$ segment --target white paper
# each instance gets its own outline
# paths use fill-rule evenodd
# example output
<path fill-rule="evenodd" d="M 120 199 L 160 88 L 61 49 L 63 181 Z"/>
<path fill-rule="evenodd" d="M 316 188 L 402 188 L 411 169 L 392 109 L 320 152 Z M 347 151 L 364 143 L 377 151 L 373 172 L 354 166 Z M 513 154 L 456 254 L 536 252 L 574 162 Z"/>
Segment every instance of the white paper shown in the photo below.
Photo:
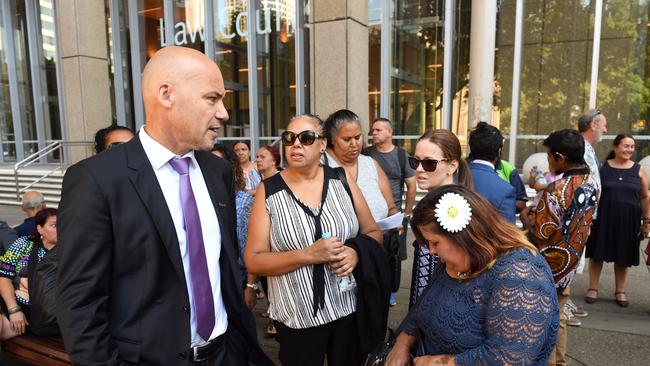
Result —
<path fill-rule="evenodd" d="M 404 216 L 403 212 L 402 212 L 395 214 L 384 219 L 377 221 L 377 223 L 382 231 L 384 231 L 392 229 L 398 227 L 402 224 Z"/>

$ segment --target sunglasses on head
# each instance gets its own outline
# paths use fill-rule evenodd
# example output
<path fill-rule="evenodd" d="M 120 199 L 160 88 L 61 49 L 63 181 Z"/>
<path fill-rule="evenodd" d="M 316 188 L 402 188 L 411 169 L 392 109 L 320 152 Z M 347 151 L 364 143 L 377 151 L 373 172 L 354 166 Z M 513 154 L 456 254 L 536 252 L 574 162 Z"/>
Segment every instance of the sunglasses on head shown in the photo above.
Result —
<path fill-rule="evenodd" d="M 408 157 L 408 161 L 411 168 L 415 170 L 421 164 L 424 170 L 428 172 L 433 172 L 437 169 L 437 164 L 442 161 L 448 161 L 448 159 L 442 159 L 438 160 L 432 159 L 427 159 L 421 160 L 414 157 Z"/>
<path fill-rule="evenodd" d="M 317 139 L 325 137 L 313 131 L 309 130 L 305 130 L 297 134 L 293 132 L 289 131 L 283 132 L 282 137 L 282 141 L 285 146 L 293 146 L 297 138 L 301 145 L 307 146 L 313 144 Z"/>

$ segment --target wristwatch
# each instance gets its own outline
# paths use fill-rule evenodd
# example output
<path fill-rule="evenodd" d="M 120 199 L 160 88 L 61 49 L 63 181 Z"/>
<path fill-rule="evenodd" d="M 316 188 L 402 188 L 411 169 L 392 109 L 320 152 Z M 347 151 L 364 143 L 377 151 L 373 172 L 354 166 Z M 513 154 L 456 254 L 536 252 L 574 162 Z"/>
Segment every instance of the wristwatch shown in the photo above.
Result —
<path fill-rule="evenodd" d="M 259 287 L 257 283 L 251 284 L 247 283 L 246 286 L 247 287 L 253 289 L 254 291 L 258 291 L 259 289 Z"/>
<path fill-rule="evenodd" d="M 12 308 L 7 310 L 8 314 L 9 315 L 17 313 L 22 311 L 22 307 L 21 309 L 20 305 L 16 305 L 16 306 Z"/>

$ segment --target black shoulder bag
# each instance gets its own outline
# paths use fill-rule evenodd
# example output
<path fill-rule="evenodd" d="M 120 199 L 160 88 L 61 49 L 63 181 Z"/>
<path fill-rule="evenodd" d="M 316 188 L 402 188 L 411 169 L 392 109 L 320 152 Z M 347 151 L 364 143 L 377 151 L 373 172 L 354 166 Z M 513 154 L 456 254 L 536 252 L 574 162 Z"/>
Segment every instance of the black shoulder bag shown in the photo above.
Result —
<path fill-rule="evenodd" d="M 437 278 L 438 277 L 432 278 L 426 288 L 422 293 L 413 307 L 409 311 L 398 327 L 395 331 L 389 328 L 387 332 L 388 336 L 386 340 L 377 345 L 368 355 L 362 366 L 381 366 L 385 365 L 386 360 L 394 345 L 398 336 L 404 329 L 406 320 L 414 314 L 420 303 L 431 287 L 434 282 Z M 425 354 L 423 339 L 422 334 L 418 331 L 416 335 L 415 355 L 420 356 Z"/>
<path fill-rule="evenodd" d="M 34 249 L 30 255 L 28 285 L 30 297 L 30 331 L 39 336 L 55 336 L 60 334 L 58 323 L 55 313 L 56 311 L 56 293 L 58 265 L 56 250 L 56 246 L 38 263 L 38 249 L 35 243 Z"/>

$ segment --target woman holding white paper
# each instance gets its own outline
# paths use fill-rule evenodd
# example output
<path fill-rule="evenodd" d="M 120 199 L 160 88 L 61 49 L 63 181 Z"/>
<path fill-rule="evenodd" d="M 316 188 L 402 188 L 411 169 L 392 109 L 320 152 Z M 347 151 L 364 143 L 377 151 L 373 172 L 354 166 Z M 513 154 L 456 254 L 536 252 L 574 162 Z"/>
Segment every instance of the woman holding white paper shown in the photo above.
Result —
<path fill-rule="evenodd" d="M 355 180 L 368 204 L 375 222 L 399 212 L 395 206 L 389 181 L 387 177 L 377 162 L 369 156 L 361 155 L 363 140 L 360 119 L 354 112 L 343 109 L 330 114 L 325 123 L 325 134 L 327 138 L 327 149 L 324 155 L 325 164 L 331 167 L 343 167 L 350 178 Z"/>

